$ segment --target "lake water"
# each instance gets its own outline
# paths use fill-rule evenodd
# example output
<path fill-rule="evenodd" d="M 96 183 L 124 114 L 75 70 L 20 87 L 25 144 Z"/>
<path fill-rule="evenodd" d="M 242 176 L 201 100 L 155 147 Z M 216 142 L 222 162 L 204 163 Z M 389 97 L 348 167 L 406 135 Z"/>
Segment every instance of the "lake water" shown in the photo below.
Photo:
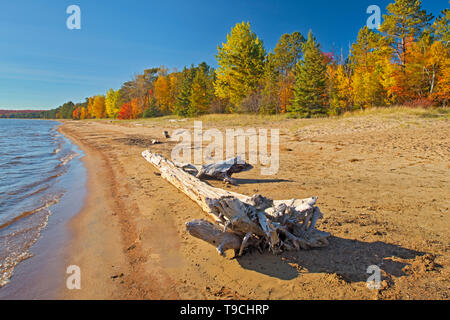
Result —
<path fill-rule="evenodd" d="M 8 283 L 16 278 L 16 269 L 20 269 L 21 262 L 36 259 L 42 268 L 49 259 L 48 250 L 36 250 L 43 235 L 53 225 L 62 227 L 75 214 L 81 209 L 84 197 L 84 184 L 85 169 L 80 160 L 83 152 L 57 131 L 58 122 L 52 121 L 9 119 L 0 119 L 0 298 L 2 291 L 2 287 L 8 287 Z M 44 241 L 46 247 L 57 246 L 63 239 L 56 237 L 48 238 Z M 28 267 L 28 274 L 35 272 L 33 268 Z"/>

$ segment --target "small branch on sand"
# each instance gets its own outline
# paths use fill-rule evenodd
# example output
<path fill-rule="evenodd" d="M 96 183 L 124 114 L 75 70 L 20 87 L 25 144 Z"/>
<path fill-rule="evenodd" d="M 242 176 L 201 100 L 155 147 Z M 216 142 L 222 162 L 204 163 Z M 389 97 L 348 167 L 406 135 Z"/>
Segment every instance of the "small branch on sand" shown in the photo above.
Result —
<path fill-rule="evenodd" d="M 161 172 L 161 176 L 185 194 L 200 206 L 217 223 L 213 224 L 204 220 L 194 220 L 186 224 L 187 231 L 193 236 L 215 245 L 219 253 L 223 254 L 225 250 L 234 249 L 238 255 L 242 255 L 246 248 L 252 247 L 266 249 L 275 254 L 281 253 L 283 251 L 315 248 L 327 246 L 330 233 L 317 230 L 315 226 L 318 219 L 322 218 L 322 213 L 315 205 L 317 198 L 281 200 L 271 200 L 261 195 L 248 196 L 213 187 L 187 172 L 159 154 L 155 154 L 147 150 L 142 153 L 143 157 Z M 219 163 L 216 168 L 222 168 L 223 163 Z M 218 172 L 224 172 L 219 169 Z"/>

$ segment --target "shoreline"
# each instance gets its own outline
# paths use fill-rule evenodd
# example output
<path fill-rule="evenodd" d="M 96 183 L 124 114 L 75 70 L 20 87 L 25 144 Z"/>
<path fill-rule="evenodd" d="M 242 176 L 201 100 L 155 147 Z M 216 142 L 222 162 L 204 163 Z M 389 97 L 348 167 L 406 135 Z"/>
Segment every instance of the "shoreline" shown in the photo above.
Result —
<path fill-rule="evenodd" d="M 122 199 L 124 195 L 119 189 L 120 185 L 118 179 L 123 178 L 123 174 L 114 171 L 121 169 L 113 164 L 114 160 L 97 148 L 87 143 L 83 137 L 66 127 L 66 121 L 57 129 L 80 148 L 85 154 L 82 161 L 87 170 L 87 180 L 86 185 L 87 195 L 81 211 L 69 221 L 68 226 L 73 234 L 69 250 L 70 254 L 65 259 L 66 265 L 76 265 L 80 267 L 81 273 L 81 290 L 69 290 L 63 287 L 58 293 L 58 298 L 63 299 L 156 299 L 167 298 L 172 299 L 178 296 L 172 292 L 167 292 L 166 288 L 158 286 L 154 278 L 144 270 L 145 255 L 139 243 L 139 233 L 136 228 L 133 215 L 127 205 Z"/>
<path fill-rule="evenodd" d="M 280 127 L 280 169 L 274 180 L 261 175 L 259 164 L 253 170 L 237 174 L 238 185 L 225 185 L 220 181 L 208 181 L 211 185 L 248 195 L 258 193 L 277 199 L 316 196 L 325 219 L 318 221 L 318 229 L 332 233 L 330 245 L 323 249 L 283 253 L 279 256 L 251 252 L 234 259 L 230 253 L 221 258 L 211 245 L 190 236 L 186 231 L 185 223 L 194 219 L 206 219 L 202 209 L 167 182 L 140 155 L 146 148 L 169 158 L 176 142 L 162 138 L 162 130 L 192 129 L 193 122 L 178 123 L 167 120 L 112 123 L 108 121 L 61 121 L 57 130 L 84 155 L 77 163 L 86 173 L 83 188 L 85 194 L 83 204 L 78 196 L 68 197 L 69 202 L 60 203 L 52 223 L 57 226 L 59 238 L 55 238 L 53 228 L 49 228 L 35 246 L 40 258 L 23 261 L 17 268 L 16 291 L 9 297 L 40 299 L 232 299 L 265 300 L 269 299 L 306 300 L 335 299 L 444 299 L 448 297 L 449 259 L 445 244 L 449 241 L 446 197 L 449 181 L 442 178 L 448 171 L 447 160 L 450 128 L 447 120 L 406 117 L 402 119 L 370 116 L 341 119 L 321 119 L 313 121 L 289 120 L 258 125 Z M 370 290 L 365 286 L 367 265 L 381 265 L 383 284 L 382 290 Z M 67 290 L 66 285 L 66 268 L 71 265 L 79 266 L 81 273 L 81 290 Z M 204 121 L 204 129 L 217 128 L 222 131 L 239 125 L 231 118 L 224 118 L 222 122 Z M 44 277 L 34 278 L 27 273 L 19 275 L 19 268 Z M 152 145 L 152 139 L 160 139 L 161 144 Z M 67 219 L 68 210 L 78 211 Z M 4 297 L 7 292 L 0 290 L 0 296 Z"/>
<path fill-rule="evenodd" d="M 317 250 L 286 252 L 278 256 L 253 252 L 236 259 L 220 257 L 210 245 L 188 235 L 184 227 L 186 222 L 195 219 L 205 219 L 205 214 L 196 204 L 160 177 L 152 166 L 141 157 L 142 150 L 149 149 L 168 158 L 176 142 L 162 139 L 162 131 L 183 127 L 192 130 L 192 123 L 173 123 L 167 120 L 114 123 L 107 121 L 64 121 L 60 130 L 85 152 L 84 162 L 88 171 L 88 191 L 84 209 L 69 223 L 74 235 L 69 264 L 79 264 L 82 275 L 82 290 L 62 290 L 60 297 L 67 299 L 212 299 L 372 299 L 445 298 L 448 293 L 447 282 L 449 257 L 444 246 L 448 241 L 445 194 L 449 181 L 441 179 L 449 169 L 446 160 L 449 130 L 448 121 L 411 117 L 402 119 L 371 116 L 310 121 L 292 120 L 270 123 L 271 127 L 280 126 L 280 169 L 275 180 L 260 175 L 260 167 L 239 174 L 239 186 L 225 186 L 221 181 L 207 181 L 214 186 L 249 195 L 258 193 L 278 199 L 319 196 L 318 204 L 325 217 L 318 222 L 318 229 L 331 232 L 330 246 Z M 386 280 L 381 290 L 370 290 L 366 288 L 367 265 L 382 265 L 382 278 Z M 220 131 L 237 125 L 231 120 L 204 122 L 204 128 L 217 127 Z M 161 144 L 151 145 L 152 139 L 161 139 Z"/>
<path fill-rule="evenodd" d="M 40 200 L 45 202 L 40 206 L 26 211 L 5 224 L 7 226 L 12 225 L 13 230 L 37 230 L 32 238 L 26 238 L 22 248 L 26 257 L 13 266 L 12 273 L 5 285 L 0 288 L 0 299 L 55 299 L 57 290 L 65 284 L 65 269 L 63 263 L 66 249 L 71 239 L 71 234 L 66 224 L 81 211 L 81 202 L 85 196 L 85 169 L 80 159 L 83 155 L 82 151 L 64 135 L 58 132 L 59 146 L 66 155 L 59 159 L 62 165 L 68 165 L 63 171 L 53 177 L 58 178 L 46 189 L 39 189 L 47 192 L 47 194 L 35 193 Z M 61 122 L 53 120 L 51 130 L 57 132 Z M 63 163 L 63 159 L 70 155 L 71 159 Z M 22 220 L 33 219 L 29 225 Z M 8 231 L 7 227 L 5 237 Z"/>
<path fill-rule="evenodd" d="M 67 227 L 72 234 L 68 252 L 71 252 L 65 258 L 65 265 L 76 265 L 80 267 L 81 275 L 81 290 L 69 290 L 64 287 L 57 294 L 58 298 L 63 299 L 92 299 L 115 298 L 117 293 L 117 288 L 95 271 L 99 269 L 106 267 L 111 274 L 110 264 L 106 265 L 99 257 L 109 261 L 119 261 L 118 265 L 123 264 L 122 260 L 120 244 L 117 238 L 113 237 L 112 233 L 120 234 L 117 224 L 113 223 L 105 225 L 104 217 L 101 211 L 94 209 L 98 205 L 101 209 L 108 208 L 107 200 L 109 200 L 108 193 L 102 194 L 100 183 L 95 169 L 101 167 L 102 160 L 100 155 L 74 135 L 64 129 L 64 121 L 62 124 L 58 127 L 58 131 L 81 149 L 85 154 L 81 160 L 87 170 L 86 189 L 86 196 L 82 208 L 79 213 L 69 221 Z M 99 238 L 99 234 L 107 237 L 107 240 Z"/>

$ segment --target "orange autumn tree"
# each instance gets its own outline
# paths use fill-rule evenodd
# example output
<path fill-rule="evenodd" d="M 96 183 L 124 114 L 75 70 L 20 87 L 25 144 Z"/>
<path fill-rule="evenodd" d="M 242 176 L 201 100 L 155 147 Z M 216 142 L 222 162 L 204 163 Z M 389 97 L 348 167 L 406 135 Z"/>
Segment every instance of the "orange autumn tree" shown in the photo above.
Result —
<path fill-rule="evenodd" d="M 72 114 L 72 119 L 77 120 L 81 119 L 80 118 L 81 109 L 82 108 L 78 107 L 76 108 L 75 108 Z"/>
<path fill-rule="evenodd" d="M 100 95 L 96 96 L 95 95 L 92 108 L 93 116 L 98 119 L 103 118 L 104 118 L 106 114 L 105 97 L 106 96 Z"/>
<path fill-rule="evenodd" d="M 131 117 L 132 119 L 136 119 L 140 117 L 142 115 L 143 111 L 143 107 L 138 98 L 134 98 L 131 102 L 131 110 L 132 108 Z"/>
<path fill-rule="evenodd" d="M 436 81 L 436 85 L 435 89 L 432 94 L 431 98 L 442 105 L 447 106 L 450 99 L 450 50 L 447 45 L 444 48 L 443 42 L 440 42 L 432 48 L 433 53 L 431 54 L 437 57 L 440 57 L 441 61 L 441 66 L 440 71 L 437 75 Z"/>
<path fill-rule="evenodd" d="M 87 103 L 87 110 L 86 118 L 93 118 L 94 116 L 94 98 L 96 97 L 89 97 Z"/>
<path fill-rule="evenodd" d="M 118 119 L 120 120 L 124 120 L 133 119 L 133 109 L 131 103 L 124 103 L 121 107 L 118 114 Z"/>

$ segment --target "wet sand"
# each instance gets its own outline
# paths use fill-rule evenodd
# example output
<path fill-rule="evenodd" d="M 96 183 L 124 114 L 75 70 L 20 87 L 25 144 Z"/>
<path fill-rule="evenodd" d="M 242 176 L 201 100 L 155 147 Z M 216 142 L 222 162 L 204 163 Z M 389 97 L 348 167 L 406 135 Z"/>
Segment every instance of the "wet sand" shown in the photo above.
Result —
<path fill-rule="evenodd" d="M 152 166 L 142 158 L 141 152 L 148 148 L 169 158 L 175 142 L 167 141 L 162 135 L 163 129 L 171 132 L 176 128 L 192 129 L 193 121 L 144 120 L 132 122 L 92 121 L 68 121 L 59 129 L 85 152 L 84 162 L 88 171 L 88 196 L 82 212 L 71 221 L 70 226 L 74 236 L 66 263 L 80 266 L 82 290 L 61 289 L 59 298 L 114 299 L 419 299 L 449 299 L 449 189 L 450 127 L 448 119 L 432 119 L 407 115 L 386 115 L 335 119 L 266 121 L 259 118 L 243 124 L 233 118 L 219 122 L 211 120 L 202 122 L 204 129 L 215 127 L 221 130 L 237 126 L 252 127 L 280 128 L 280 170 L 275 177 L 262 176 L 259 167 L 237 175 L 239 186 L 226 186 L 222 182 L 210 181 L 215 186 L 250 195 L 258 193 L 277 199 L 319 197 L 318 204 L 325 216 L 318 224 L 318 229 L 331 232 L 330 246 L 322 249 L 284 253 L 279 256 L 254 252 L 234 260 L 231 252 L 225 258 L 218 256 L 213 247 L 188 235 L 183 225 L 189 220 L 206 217 L 198 206 L 160 177 Z M 371 265 L 380 265 L 383 280 L 381 290 L 370 290 L 366 287 L 367 269 Z M 163 144 L 151 145 L 151 139 L 161 140 Z"/>

